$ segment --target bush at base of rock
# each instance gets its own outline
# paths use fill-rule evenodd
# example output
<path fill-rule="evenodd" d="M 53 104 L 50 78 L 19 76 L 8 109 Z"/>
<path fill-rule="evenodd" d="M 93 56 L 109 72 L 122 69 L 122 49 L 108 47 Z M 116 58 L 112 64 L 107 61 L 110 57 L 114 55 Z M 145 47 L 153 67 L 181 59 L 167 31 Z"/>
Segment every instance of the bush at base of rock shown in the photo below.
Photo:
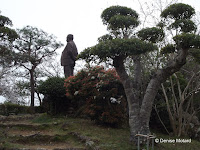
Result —
<path fill-rule="evenodd" d="M 42 105 L 45 111 L 52 115 L 62 114 L 66 114 L 68 110 L 70 103 L 70 102 L 65 95 L 64 78 L 56 77 L 52 77 L 50 78 L 49 78 L 45 81 L 40 84 L 38 88 L 38 91 L 44 95 L 44 97 Z"/>
<path fill-rule="evenodd" d="M 119 77 L 114 69 L 110 69 L 106 70 L 102 67 L 97 66 L 97 67 L 88 68 L 80 71 L 77 75 L 69 77 L 65 81 L 66 92 L 66 96 L 72 100 L 72 104 L 74 108 L 78 113 L 78 115 L 84 115 L 90 118 L 98 123 L 115 126 L 119 125 L 123 122 L 126 117 L 126 102 L 124 90 L 119 78 Z"/>

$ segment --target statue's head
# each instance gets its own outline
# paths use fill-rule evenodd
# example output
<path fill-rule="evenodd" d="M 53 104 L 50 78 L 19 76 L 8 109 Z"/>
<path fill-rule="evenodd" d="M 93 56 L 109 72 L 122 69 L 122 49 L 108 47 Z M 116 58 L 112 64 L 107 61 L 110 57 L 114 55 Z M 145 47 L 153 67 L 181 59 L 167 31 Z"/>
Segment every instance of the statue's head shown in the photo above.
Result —
<path fill-rule="evenodd" d="M 69 42 L 73 40 L 73 35 L 72 34 L 68 34 L 67 38 L 67 42 Z"/>

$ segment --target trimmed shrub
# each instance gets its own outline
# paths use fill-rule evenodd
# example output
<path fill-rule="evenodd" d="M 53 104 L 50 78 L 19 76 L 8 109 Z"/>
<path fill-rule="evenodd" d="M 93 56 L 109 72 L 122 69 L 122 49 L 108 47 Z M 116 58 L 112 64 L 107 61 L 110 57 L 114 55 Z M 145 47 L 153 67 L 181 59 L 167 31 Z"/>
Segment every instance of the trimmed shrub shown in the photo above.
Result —
<path fill-rule="evenodd" d="M 106 70 L 102 67 L 96 66 L 98 67 L 89 68 L 80 71 L 77 75 L 69 77 L 65 80 L 66 94 L 72 101 L 73 107 L 77 111 L 77 115 L 84 115 L 97 122 L 98 123 L 105 124 L 113 126 L 118 126 L 123 122 L 126 117 L 126 102 L 124 90 L 119 78 L 119 77 L 114 69 L 110 69 Z"/>
<path fill-rule="evenodd" d="M 28 108 L 29 108 L 28 106 L 24 106 L 16 104 L 11 103 L 9 102 L 5 102 L 5 103 L 0 105 L 0 115 L 5 115 L 16 114 L 14 115 L 21 114 L 27 114 L 28 112 Z"/>
<path fill-rule="evenodd" d="M 45 81 L 40 84 L 38 88 L 38 91 L 44 95 L 43 104 L 42 104 L 45 111 L 52 115 L 61 114 L 66 114 L 68 110 L 69 106 L 69 100 L 65 95 L 64 78 L 56 77 L 52 77 L 50 78 L 49 78 Z"/>

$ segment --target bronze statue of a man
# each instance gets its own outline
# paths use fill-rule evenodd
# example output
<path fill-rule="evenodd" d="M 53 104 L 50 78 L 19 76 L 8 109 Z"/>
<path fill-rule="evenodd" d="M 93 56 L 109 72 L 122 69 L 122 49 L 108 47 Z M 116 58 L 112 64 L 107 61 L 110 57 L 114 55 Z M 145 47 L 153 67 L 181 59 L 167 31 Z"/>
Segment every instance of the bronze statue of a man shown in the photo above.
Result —
<path fill-rule="evenodd" d="M 70 33 L 67 37 L 67 44 L 65 48 L 62 53 L 61 58 L 61 66 L 65 67 L 64 68 L 64 70 L 65 78 L 66 78 L 70 76 L 73 76 L 73 74 L 76 58 L 78 54 L 77 48 L 73 40 L 73 35 L 71 34 Z"/>

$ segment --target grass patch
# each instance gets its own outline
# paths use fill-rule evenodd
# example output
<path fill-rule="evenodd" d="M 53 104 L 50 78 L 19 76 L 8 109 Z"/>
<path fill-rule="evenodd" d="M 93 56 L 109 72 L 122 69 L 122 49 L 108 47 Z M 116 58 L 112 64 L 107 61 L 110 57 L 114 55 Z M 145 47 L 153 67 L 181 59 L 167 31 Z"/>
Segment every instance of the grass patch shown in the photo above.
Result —
<path fill-rule="evenodd" d="M 86 143 L 82 141 L 75 136 L 74 136 L 69 133 L 75 132 L 80 135 L 88 137 L 95 142 L 95 146 L 102 150 L 137 150 L 137 146 L 134 145 L 129 142 L 129 137 L 130 133 L 128 125 L 121 128 L 111 128 L 103 126 L 97 125 L 92 121 L 86 119 L 66 117 L 52 117 L 46 114 L 43 114 L 38 117 L 34 119 L 28 121 L 33 125 L 38 125 L 42 127 L 44 125 L 48 125 L 48 128 L 40 129 L 42 128 L 32 129 L 25 129 L 25 127 L 21 129 L 31 133 L 34 131 L 34 133 L 40 132 L 42 134 L 40 135 L 50 133 L 52 137 L 45 136 L 41 136 L 35 137 L 34 141 L 30 140 L 30 145 L 33 141 L 33 144 L 43 143 L 53 142 L 58 143 L 67 143 L 73 147 L 78 147 L 85 148 Z M 200 142 L 193 139 L 191 143 L 163 143 L 155 144 L 154 150 L 199 150 Z M 17 140 L 10 137 L 6 138 L 2 132 L 0 132 L 0 148 L 4 147 L 13 148 L 17 146 L 13 147 L 12 140 Z M 176 137 L 172 137 L 166 134 L 162 134 L 156 131 L 153 131 L 156 135 L 157 138 L 168 139 L 176 139 Z M 19 127 L 12 127 L 12 129 L 8 129 L 12 132 L 14 130 L 19 130 Z M 22 143 L 27 143 L 28 138 L 22 139 Z M 146 145 L 142 148 L 146 149 Z M 19 141 L 18 146 L 19 148 L 20 143 Z"/>
<path fill-rule="evenodd" d="M 45 113 L 43 114 L 42 114 L 38 117 L 36 117 L 36 118 L 32 120 L 32 123 L 44 124 L 49 123 L 51 123 L 55 120 L 53 118 Z"/>
<path fill-rule="evenodd" d="M 65 117 L 61 116 L 51 116 L 45 113 L 42 114 L 35 118 L 31 121 L 32 123 L 41 124 L 56 124 L 54 125 L 61 123 L 63 123 L 65 121 Z"/>
<path fill-rule="evenodd" d="M 67 121 L 69 125 L 69 129 L 67 129 L 71 132 L 77 132 L 84 136 L 88 136 L 89 137 L 95 141 L 99 141 L 97 143 L 97 145 L 101 150 L 134 150 L 138 148 L 130 143 L 129 140 L 129 128 L 112 128 L 99 126 L 97 125 L 93 122 L 89 120 L 74 118 L 68 118 Z"/>
<path fill-rule="evenodd" d="M 0 149 L 3 150 L 11 149 L 12 150 L 14 146 L 15 148 L 16 149 L 23 147 L 19 144 L 15 144 L 8 142 L 2 142 L 4 143 L 0 143 Z"/>
<path fill-rule="evenodd" d="M 97 146 L 102 150 L 137 150 L 137 146 L 134 145 L 129 142 L 129 138 L 130 132 L 128 127 L 118 128 L 112 128 L 99 126 L 97 125 L 93 122 L 89 120 L 77 118 L 68 118 L 64 121 L 69 124 L 69 127 L 68 132 L 78 132 L 82 135 L 87 136 L 97 141 Z M 193 139 L 191 143 L 174 143 L 176 144 L 170 143 L 165 143 L 155 144 L 154 150 L 170 150 L 168 149 L 175 150 L 199 150 L 200 144 L 200 142 Z M 156 134 L 157 138 L 169 139 L 176 139 L 176 137 L 174 137 L 164 134 L 159 133 L 155 131 L 152 132 Z M 140 148 L 142 149 L 142 148 L 146 149 L 146 145 Z M 184 137 L 179 138 L 184 140 Z"/>

